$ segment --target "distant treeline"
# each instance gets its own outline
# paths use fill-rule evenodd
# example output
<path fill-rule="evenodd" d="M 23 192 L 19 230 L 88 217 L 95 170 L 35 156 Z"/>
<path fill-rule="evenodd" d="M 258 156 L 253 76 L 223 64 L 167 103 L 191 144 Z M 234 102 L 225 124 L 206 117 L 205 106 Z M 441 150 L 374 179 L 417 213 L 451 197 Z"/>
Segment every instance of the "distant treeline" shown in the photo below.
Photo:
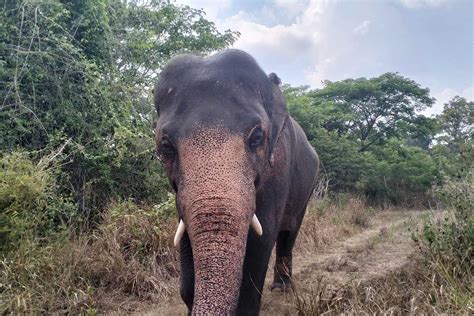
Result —
<path fill-rule="evenodd" d="M 452 178 L 464 178 L 473 171 L 474 161 L 473 125 L 474 121 L 474 102 L 456 96 L 445 105 L 442 114 L 430 118 L 418 113 L 422 110 L 431 107 L 436 100 L 430 96 L 429 88 L 421 88 L 419 84 L 396 73 L 387 73 L 371 79 L 362 78 L 345 80 L 337 82 L 326 81 L 322 89 L 310 90 L 306 87 L 294 87 L 286 86 L 284 90 L 289 104 L 290 112 L 303 127 L 310 141 L 319 153 L 323 166 L 323 173 L 328 180 L 329 191 L 338 192 L 353 192 L 363 195 L 371 202 L 405 206 L 426 205 L 433 201 L 432 190 L 443 184 L 444 180 Z"/>

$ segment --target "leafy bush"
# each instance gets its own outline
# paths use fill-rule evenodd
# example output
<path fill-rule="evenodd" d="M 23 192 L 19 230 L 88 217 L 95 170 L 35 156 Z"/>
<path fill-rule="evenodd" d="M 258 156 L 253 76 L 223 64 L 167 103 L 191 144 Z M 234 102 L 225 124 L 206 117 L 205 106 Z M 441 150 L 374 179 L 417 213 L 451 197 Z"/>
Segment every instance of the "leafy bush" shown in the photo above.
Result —
<path fill-rule="evenodd" d="M 132 199 L 144 203 L 158 203 L 166 198 L 166 187 L 159 163 L 152 159 L 154 146 L 152 123 L 155 118 L 150 92 L 158 77 L 162 67 L 169 58 L 181 52 L 208 53 L 228 46 L 234 42 L 238 34 L 229 30 L 220 32 L 212 21 L 206 20 L 204 11 L 162 0 L 144 1 L 108 0 L 104 1 L 62 1 L 52 0 L 38 1 L 3 1 L 0 13 L 0 92 L 2 106 L 0 110 L 0 152 L 7 152 L 19 147 L 31 152 L 57 147 L 65 139 L 71 139 L 70 146 L 64 150 L 71 162 L 62 166 L 61 191 L 73 197 L 84 218 L 97 222 L 101 211 L 112 200 Z"/>
<path fill-rule="evenodd" d="M 15 248 L 25 239 L 37 239 L 45 238 L 61 230 L 64 225 L 74 217 L 76 209 L 71 200 L 58 192 L 58 186 L 56 182 L 57 164 L 53 159 L 57 152 L 45 157 L 38 163 L 34 163 L 25 152 L 15 152 L 3 156 L 0 160 L 0 251 L 4 252 Z"/>
<path fill-rule="evenodd" d="M 371 201 L 391 205 L 419 206 L 430 199 L 429 194 L 433 183 L 437 183 L 438 175 L 436 167 L 431 157 L 424 151 L 420 148 L 407 145 L 403 142 L 396 139 L 390 139 L 385 146 L 373 149 L 373 164 L 371 172 L 367 175 L 361 186 L 367 196 Z"/>
<path fill-rule="evenodd" d="M 429 261 L 431 266 L 436 272 L 437 277 L 435 281 L 445 288 L 453 305 L 462 308 L 474 303 L 472 299 L 474 292 L 472 285 L 474 281 L 474 270 L 472 258 L 474 257 L 474 173 L 472 172 L 463 179 L 455 181 L 447 181 L 445 185 L 438 190 L 439 195 L 443 199 L 445 204 L 452 208 L 441 218 L 433 219 L 424 223 L 421 233 L 415 238 L 425 256 Z"/>

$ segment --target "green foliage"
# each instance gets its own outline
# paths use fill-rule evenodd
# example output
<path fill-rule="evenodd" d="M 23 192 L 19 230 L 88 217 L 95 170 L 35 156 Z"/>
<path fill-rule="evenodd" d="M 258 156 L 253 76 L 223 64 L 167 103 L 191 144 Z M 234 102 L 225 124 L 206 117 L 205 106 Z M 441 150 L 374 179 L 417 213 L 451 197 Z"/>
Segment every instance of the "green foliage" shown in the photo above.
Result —
<path fill-rule="evenodd" d="M 175 217 L 177 215 L 176 202 L 176 198 L 175 194 L 168 192 L 167 193 L 167 199 L 163 202 L 154 206 L 154 209 L 157 213 L 163 219 L 167 219 Z"/>
<path fill-rule="evenodd" d="M 370 154 L 360 152 L 356 143 L 355 144 L 346 134 L 340 135 L 335 131 L 328 131 L 323 128 L 320 128 L 315 131 L 315 137 L 310 143 L 316 148 L 329 181 L 329 188 L 336 191 L 357 191 L 360 183 L 372 169 Z"/>
<path fill-rule="evenodd" d="M 470 102 L 463 98 L 456 96 L 444 106 L 443 113 L 438 117 L 443 127 L 444 135 L 440 136 L 440 140 L 446 142 L 454 149 L 460 150 L 455 147 L 469 140 L 474 136 L 474 102 L 470 100 Z"/>
<path fill-rule="evenodd" d="M 473 141 L 474 130 L 473 126 L 474 122 L 474 101 L 468 102 L 465 98 L 455 97 L 446 104 L 442 114 L 437 117 L 439 123 L 442 127 L 442 132 L 437 138 L 438 143 L 433 149 L 433 155 L 444 176 L 448 178 L 453 177 L 463 177 L 474 168 L 474 139 Z"/>
<path fill-rule="evenodd" d="M 60 232 L 67 223 L 72 220 L 75 214 L 75 208 L 71 200 L 60 194 L 55 175 L 59 168 L 51 155 L 36 164 L 24 153 L 20 152 L 13 153 L 0 158 L 0 252 L 9 251 L 17 247 L 26 240 L 30 239 L 39 240 Z"/>
<path fill-rule="evenodd" d="M 158 203 L 166 198 L 166 187 L 160 164 L 152 159 L 154 147 L 152 127 L 154 116 L 149 94 L 163 64 L 177 52 L 207 53 L 230 45 L 239 33 L 229 31 L 219 32 L 213 23 L 206 20 L 204 11 L 159 0 L 148 1 L 92 0 L 82 1 L 25 0 L 21 1 L 4 1 L 0 15 L 0 92 L 2 96 L 0 111 L 0 152 L 11 151 L 19 147 L 31 152 L 58 147 L 66 139 L 72 139 L 64 153 L 70 161 L 62 166 L 63 173 L 59 179 L 61 192 L 71 194 L 85 217 L 100 219 L 98 211 L 113 199 L 133 199 L 137 201 Z M 40 155 L 33 158 L 39 161 Z"/>
<path fill-rule="evenodd" d="M 420 233 L 416 238 L 423 252 L 440 279 L 439 281 L 445 288 L 453 305 L 458 307 L 465 308 L 470 304 L 474 293 L 472 286 L 474 279 L 473 271 L 474 243 L 474 173 L 470 172 L 464 179 L 456 181 L 449 181 L 437 191 L 445 204 L 451 208 L 444 217 L 437 220 L 426 221 Z"/>
<path fill-rule="evenodd" d="M 385 146 L 375 147 L 373 151 L 373 160 L 372 171 L 368 176 L 363 186 L 366 194 L 371 200 L 386 202 L 383 204 L 396 204 L 411 205 L 421 200 L 423 202 L 427 198 L 426 194 L 437 179 L 438 173 L 435 165 L 429 154 L 418 147 L 410 146 L 399 140 L 392 137 Z"/>
<path fill-rule="evenodd" d="M 327 122 L 325 128 L 331 130 L 336 129 L 340 132 L 348 132 L 351 137 L 358 142 L 360 151 L 365 151 L 375 144 L 380 144 L 393 136 L 400 136 L 397 125 L 401 123 L 410 124 L 417 118 L 416 111 L 425 109 L 434 103 L 434 99 L 429 96 L 429 89 L 421 87 L 414 81 L 394 73 L 387 73 L 377 77 L 369 79 L 364 78 L 354 79 L 348 79 L 337 82 L 325 81 L 325 88 L 311 92 L 311 96 L 319 103 L 328 102 L 335 104 L 346 113 L 344 117 L 337 117 Z"/>
<path fill-rule="evenodd" d="M 440 178 L 435 163 L 429 153 L 431 143 L 439 129 L 437 120 L 420 115 L 415 112 L 432 105 L 433 100 L 429 95 L 429 90 L 421 88 L 416 82 L 393 73 L 387 73 L 375 78 L 350 79 L 337 82 L 326 82 L 324 88 L 312 91 L 305 87 L 294 88 L 284 85 L 284 92 L 288 102 L 290 112 L 304 129 L 311 143 L 316 149 L 322 162 L 323 170 L 329 180 L 329 190 L 339 192 L 353 192 L 366 195 L 370 201 L 385 204 L 399 204 L 412 205 L 426 200 L 432 184 L 438 182 Z"/>

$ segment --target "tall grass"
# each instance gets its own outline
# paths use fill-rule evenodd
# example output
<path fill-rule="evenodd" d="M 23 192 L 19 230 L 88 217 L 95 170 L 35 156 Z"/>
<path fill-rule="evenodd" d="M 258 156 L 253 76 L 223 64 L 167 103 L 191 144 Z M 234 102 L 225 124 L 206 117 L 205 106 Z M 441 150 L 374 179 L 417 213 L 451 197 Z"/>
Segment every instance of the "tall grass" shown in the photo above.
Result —
<path fill-rule="evenodd" d="M 172 247 L 171 238 L 175 228 L 173 195 L 160 205 L 141 207 L 129 201 L 112 203 L 104 211 L 101 223 L 92 231 L 81 231 L 79 222 L 75 221 L 75 213 L 71 203 L 58 192 L 55 180 L 57 150 L 37 163 L 32 162 L 25 153 L 14 153 L 1 158 L 0 183 L 0 238 L 1 242 L 0 257 L 0 314 L 17 313 L 33 314 L 58 312 L 63 313 L 92 313 L 109 308 L 128 309 L 134 301 L 149 300 L 156 302 L 171 292 L 177 291 L 168 280 L 177 276 L 177 251 Z"/>
<path fill-rule="evenodd" d="M 175 228 L 175 222 L 165 217 L 156 208 L 144 209 L 130 202 L 112 203 L 104 215 L 103 221 L 93 233 L 80 235 L 74 234 L 71 229 L 64 229 L 62 234 L 49 235 L 46 240 L 37 241 L 33 238 L 23 240 L 19 248 L 9 252 L 0 262 L 0 302 L 0 313 L 87 313 L 113 309 L 131 310 L 140 301 L 158 302 L 163 298 L 177 291 L 170 279 L 178 276 L 177 252 L 172 245 L 171 238 Z"/>
<path fill-rule="evenodd" d="M 325 195 L 323 198 L 311 201 L 308 208 L 303 224 L 299 233 L 297 247 L 296 251 L 305 251 L 312 252 L 316 249 L 329 245 L 336 240 L 352 235 L 371 226 L 371 218 L 374 212 L 374 208 L 368 207 L 364 200 L 359 197 L 352 195 L 339 194 L 334 196 Z"/>
<path fill-rule="evenodd" d="M 474 279 L 473 275 L 474 221 L 474 185 L 472 173 L 463 179 L 456 181 L 449 181 L 437 191 L 447 209 L 444 213 L 436 213 L 423 221 L 413 236 L 418 245 L 419 251 L 412 256 L 409 262 L 399 269 L 378 277 L 356 282 L 350 282 L 337 288 L 328 286 L 328 281 L 321 277 L 309 293 L 295 293 L 295 309 L 299 315 L 346 314 L 472 314 L 474 310 Z M 361 219 L 357 219 L 351 223 L 357 223 Z M 355 214 L 361 212 L 354 208 Z"/>
<path fill-rule="evenodd" d="M 438 189 L 438 193 L 445 205 L 449 208 L 444 217 L 440 218 L 434 218 L 425 222 L 419 235 L 415 238 L 419 245 L 421 251 L 428 263 L 429 268 L 434 272 L 433 281 L 440 289 L 440 293 L 433 298 L 438 302 L 442 301 L 445 308 L 449 310 L 469 310 L 474 311 L 474 186 L 474 172 L 470 172 L 464 179 L 453 181 L 447 181 L 444 186 Z"/>

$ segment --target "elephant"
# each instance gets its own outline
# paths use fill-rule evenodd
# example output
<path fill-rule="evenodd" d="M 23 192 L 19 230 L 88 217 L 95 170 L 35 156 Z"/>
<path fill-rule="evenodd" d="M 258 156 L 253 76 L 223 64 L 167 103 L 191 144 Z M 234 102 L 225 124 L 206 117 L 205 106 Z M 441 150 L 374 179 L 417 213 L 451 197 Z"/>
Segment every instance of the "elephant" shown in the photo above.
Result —
<path fill-rule="evenodd" d="M 276 243 L 276 259 L 272 289 L 291 290 L 292 250 L 318 175 L 319 158 L 299 124 L 290 116 L 280 86 L 282 81 L 275 73 L 266 74 L 250 54 L 236 49 L 227 49 L 207 57 L 190 54 L 183 54 L 173 57 L 164 67 L 154 88 L 154 103 L 159 116 L 155 132 L 157 153 L 176 196 L 176 205 L 179 223 L 174 242 L 180 249 L 180 294 L 191 315 L 258 315 L 264 283 L 272 250 Z"/>

